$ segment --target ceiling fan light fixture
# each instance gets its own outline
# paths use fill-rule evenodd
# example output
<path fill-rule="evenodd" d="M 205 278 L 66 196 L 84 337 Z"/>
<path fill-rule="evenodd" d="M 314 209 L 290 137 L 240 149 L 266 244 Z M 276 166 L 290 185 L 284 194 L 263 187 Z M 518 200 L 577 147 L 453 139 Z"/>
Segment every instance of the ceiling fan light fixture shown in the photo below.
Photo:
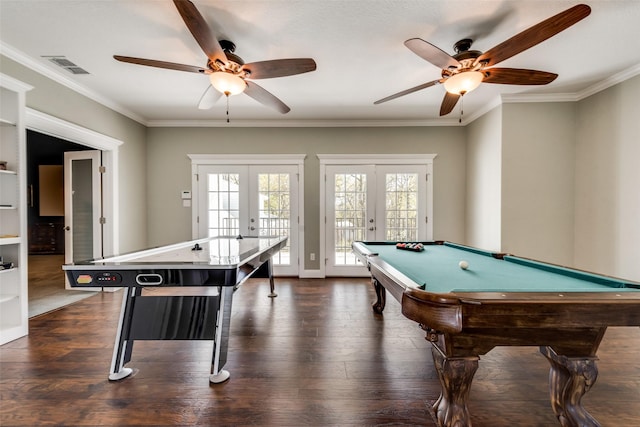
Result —
<path fill-rule="evenodd" d="M 482 72 L 478 71 L 467 71 L 465 72 L 461 72 L 450 77 L 445 80 L 444 85 L 447 92 L 458 95 L 463 95 L 477 88 L 483 80 L 484 76 Z"/>
<path fill-rule="evenodd" d="M 246 82 L 242 78 L 237 75 L 222 71 L 210 73 L 210 82 L 215 89 L 228 96 L 242 93 L 246 88 Z"/>

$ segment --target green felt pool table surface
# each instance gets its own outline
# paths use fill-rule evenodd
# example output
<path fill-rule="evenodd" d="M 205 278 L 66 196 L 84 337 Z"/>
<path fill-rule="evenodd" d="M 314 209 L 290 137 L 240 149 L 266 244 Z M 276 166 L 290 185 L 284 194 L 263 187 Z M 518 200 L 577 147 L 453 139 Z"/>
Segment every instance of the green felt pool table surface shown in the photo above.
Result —
<path fill-rule="evenodd" d="M 480 250 L 448 242 L 440 244 L 425 244 L 421 252 L 398 249 L 395 242 L 370 243 L 364 242 L 364 246 L 371 252 L 399 271 L 425 290 L 436 293 L 487 292 L 619 292 L 639 292 L 640 284 L 596 274 L 584 272 L 514 256 L 496 254 L 490 251 Z M 465 260 L 469 266 L 466 270 L 460 268 L 459 262 Z"/>

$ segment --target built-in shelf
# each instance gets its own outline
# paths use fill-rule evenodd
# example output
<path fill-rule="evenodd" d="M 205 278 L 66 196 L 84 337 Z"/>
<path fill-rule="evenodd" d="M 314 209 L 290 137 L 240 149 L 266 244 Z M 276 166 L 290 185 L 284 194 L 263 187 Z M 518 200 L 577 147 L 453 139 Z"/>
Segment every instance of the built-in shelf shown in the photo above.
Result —
<path fill-rule="evenodd" d="M 19 299 L 19 295 L 15 294 L 0 294 L 0 304 L 1 304 L 14 301 L 18 299 Z"/>
<path fill-rule="evenodd" d="M 0 270 L 0 345 L 28 334 L 27 267 L 26 234 L 27 236 L 26 217 L 26 132 L 24 123 L 25 107 L 25 92 L 33 88 L 17 80 L 0 73 L 0 144 L 1 162 L 4 169 L 0 169 L 0 236 L 0 255 L 4 263 L 13 263 L 14 267 Z"/>
<path fill-rule="evenodd" d="M 14 236 L 10 237 L 0 237 L 0 245 L 5 245 L 18 244 L 22 243 L 20 237 Z"/>
<path fill-rule="evenodd" d="M 3 118 L 0 118 L 0 126 L 15 126 L 18 124 L 14 122 Z"/>

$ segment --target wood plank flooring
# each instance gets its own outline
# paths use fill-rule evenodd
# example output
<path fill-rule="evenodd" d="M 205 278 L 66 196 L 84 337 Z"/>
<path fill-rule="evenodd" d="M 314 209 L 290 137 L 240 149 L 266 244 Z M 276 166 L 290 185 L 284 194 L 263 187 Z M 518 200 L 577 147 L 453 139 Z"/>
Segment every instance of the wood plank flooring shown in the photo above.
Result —
<path fill-rule="evenodd" d="M 280 426 L 302 426 L 435 425 L 430 409 L 440 389 L 431 358 L 430 347 L 417 325 L 400 315 L 400 305 L 389 296 L 384 316 L 374 315 L 369 304 L 376 298 L 368 279 L 276 279 L 277 299 L 268 298 L 268 282 L 252 278 L 235 294 L 228 364 L 231 379 L 220 385 L 208 384 L 212 343 L 203 341 L 136 341 L 130 366 L 136 370 L 133 376 L 117 383 L 107 381 L 122 292 L 98 294 L 55 311 L 30 319 L 30 335 L 0 347 L 0 426 L 49 425 L 95 426 L 99 425 Z M 470 408 L 474 427 L 559 426 L 550 408 L 547 387 L 548 364 L 535 347 L 495 349 L 482 358 L 472 387 Z M 600 349 L 599 379 L 582 403 L 605 426 L 640 426 L 640 328 L 610 328 Z"/>

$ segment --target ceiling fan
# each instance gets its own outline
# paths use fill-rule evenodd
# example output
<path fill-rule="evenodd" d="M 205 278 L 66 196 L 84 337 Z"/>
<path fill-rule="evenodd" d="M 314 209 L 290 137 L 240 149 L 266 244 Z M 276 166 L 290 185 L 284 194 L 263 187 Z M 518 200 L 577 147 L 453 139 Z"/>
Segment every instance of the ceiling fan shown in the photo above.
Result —
<path fill-rule="evenodd" d="M 305 73 L 316 70 L 316 62 L 310 58 L 300 58 L 269 60 L 245 64 L 241 57 L 234 54 L 235 46 L 232 42 L 225 40 L 219 40 L 192 2 L 188 0 L 173 0 L 176 7 L 189 30 L 208 58 L 206 66 L 200 67 L 156 60 L 117 55 L 113 56 L 118 61 L 160 68 L 204 74 L 209 76 L 211 84 L 200 99 L 199 108 L 204 109 L 211 108 L 215 102 L 223 95 L 227 96 L 244 93 L 259 102 L 284 114 L 290 111 L 290 108 L 275 96 L 254 82 L 248 79 L 263 79 L 287 76 Z"/>
<path fill-rule="evenodd" d="M 377 105 L 438 84 L 444 84 L 446 91 L 440 110 L 440 116 L 449 114 L 463 95 L 473 90 L 483 83 L 522 85 L 544 85 L 553 81 L 558 75 L 553 73 L 526 69 L 504 68 L 491 68 L 495 65 L 525 50 L 534 46 L 566 29 L 589 15 L 592 9 L 586 4 L 579 4 L 547 19 L 525 30 L 485 52 L 470 50 L 472 39 L 462 39 L 454 44 L 455 55 L 451 56 L 437 47 L 419 38 L 413 38 L 404 42 L 405 46 L 422 58 L 441 68 L 441 79 L 434 80 L 389 96 L 374 102 Z"/>

